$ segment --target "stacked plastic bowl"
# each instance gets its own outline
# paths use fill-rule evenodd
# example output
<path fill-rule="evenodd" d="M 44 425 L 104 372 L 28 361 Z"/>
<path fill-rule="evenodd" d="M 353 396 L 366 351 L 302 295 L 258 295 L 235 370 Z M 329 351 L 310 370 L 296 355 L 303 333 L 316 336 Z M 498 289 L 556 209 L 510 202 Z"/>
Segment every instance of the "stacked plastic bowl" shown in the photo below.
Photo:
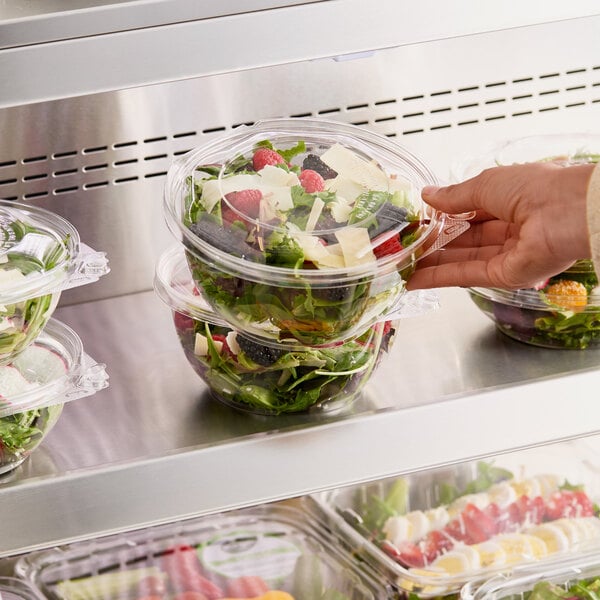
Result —
<path fill-rule="evenodd" d="M 471 299 L 495 324 L 498 330 L 516 340 L 539 347 L 580 350 L 598 347 L 600 343 L 600 288 L 598 278 L 591 260 L 580 260 L 567 269 L 532 288 L 512 291 L 486 288 L 471 288 L 469 292 Z M 584 134 L 557 134 L 531 136 L 504 142 L 484 152 L 480 156 L 464 159 L 454 167 L 453 180 L 460 181 L 467 179 L 492 166 L 552 161 L 563 166 L 596 163 L 600 160 L 600 135 Z"/>
<path fill-rule="evenodd" d="M 107 261 L 103 253 L 96 252 L 81 244 L 78 232 L 68 221 L 47 210 L 8 201 L 0 201 L 0 474 L 11 471 L 21 464 L 40 443 L 56 422 L 66 401 L 89 395 L 108 385 L 104 367 L 85 354 L 80 339 L 75 331 L 51 317 L 64 290 L 93 282 L 108 271 Z"/>
<path fill-rule="evenodd" d="M 384 137 L 354 126 L 315 119 L 277 119 L 239 128 L 180 157 L 169 170 L 165 187 L 166 224 L 181 243 L 160 258 L 156 274 L 156 290 L 173 312 L 175 326 L 189 361 L 217 398 L 236 408 L 267 414 L 330 410 L 346 405 L 364 385 L 390 347 L 399 320 L 408 310 L 415 315 L 428 304 L 406 292 L 405 285 L 419 258 L 443 245 L 465 227 L 464 223 L 427 209 L 419 194 L 424 185 L 437 183 L 434 175 L 416 157 Z"/>

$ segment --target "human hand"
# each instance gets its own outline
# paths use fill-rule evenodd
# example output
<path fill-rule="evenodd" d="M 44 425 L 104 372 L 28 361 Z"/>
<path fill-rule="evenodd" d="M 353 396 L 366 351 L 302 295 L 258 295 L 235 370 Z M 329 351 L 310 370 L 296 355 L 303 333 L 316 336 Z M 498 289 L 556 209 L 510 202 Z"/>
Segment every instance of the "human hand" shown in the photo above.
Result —
<path fill-rule="evenodd" d="M 422 198 L 434 208 L 449 214 L 477 211 L 470 228 L 443 248 L 420 261 L 415 272 L 408 281 L 408 289 L 431 288 L 452 286 L 469 287 L 473 286 L 512 289 L 531 287 L 544 280 L 563 271 L 579 259 L 590 258 L 591 254 L 586 214 L 586 193 L 594 164 L 563 166 L 549 161 L 490 168 L 465 182 L 440 188 L 427 187 L 422 190 Z"/>

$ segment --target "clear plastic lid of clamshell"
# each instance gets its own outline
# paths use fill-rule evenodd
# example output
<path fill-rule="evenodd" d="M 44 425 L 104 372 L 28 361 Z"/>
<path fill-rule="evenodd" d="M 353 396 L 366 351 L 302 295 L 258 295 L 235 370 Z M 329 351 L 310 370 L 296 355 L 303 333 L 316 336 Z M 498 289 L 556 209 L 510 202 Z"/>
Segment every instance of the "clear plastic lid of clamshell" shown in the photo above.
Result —
<path fill-rule="evenodd" d="M 16 564 L 16 572 L 49 599 L 71 600 L 94 599 L 113 600 L 145 598 L 179 599 L 206 598 L 211 600 L 251 598 L 269 600 L 375 600 L 387 598 L 386 587 L 375 580 L 368 568 L 352 561 L 339 544 L 333 544 L 321 528 L 315 527 L 304 512 L 288 506 L 265 506 L 190 520 L 66 546 L 25 556 Z"/>
<path fill-rule="evenodd" d="M 0 365 L 0 418 L 13 414 L 62 403 L 90 395 L 108 386 L 108 377 L 104 365 L 97 362 L 84 352 L 80 337 L 69 327 L 56 319 L 50 319 L 42 333 L 8 365 Z"/>
<path fill-rule="evenodd" d="M 580 440 L 500 455 L 486 461 L 475 461 L 310 496 L 310 502 L 319 515 L 354 549 L 355 553 L 371 563 L 402 592 L 427 597 L 456 593 L 469 581 L 486 579 L 499 572 L 509 573 L 525 565 L 540 565 L 600 549 L 600 520 L 598 512 L 600 457 L 592 446 Z"/>
<path fill-rule="evenodd" d="M 51 293 L 93 282 L 109 271 L 105 253 L 95 251 L 81 243 L 78 232 L 73 225 L 58 215 L 44 209 L 4 200 L 0 200 L 0 305 L 6 305 L 42 295 Z"/>

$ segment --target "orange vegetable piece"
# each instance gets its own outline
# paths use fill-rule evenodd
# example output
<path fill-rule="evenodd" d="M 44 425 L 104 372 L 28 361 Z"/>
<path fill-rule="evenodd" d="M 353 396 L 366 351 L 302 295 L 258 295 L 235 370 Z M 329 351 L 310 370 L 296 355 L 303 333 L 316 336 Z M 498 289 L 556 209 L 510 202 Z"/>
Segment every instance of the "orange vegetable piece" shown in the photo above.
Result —
<path fill-rule="evenodd" d="M 579 282 L 571 280 L 561 280 L 548 286 L 544 291 L 549 302 L 566 309 L 575 311 L 582 310 L 587 304 L 587 291 L 584 285 Z"/>

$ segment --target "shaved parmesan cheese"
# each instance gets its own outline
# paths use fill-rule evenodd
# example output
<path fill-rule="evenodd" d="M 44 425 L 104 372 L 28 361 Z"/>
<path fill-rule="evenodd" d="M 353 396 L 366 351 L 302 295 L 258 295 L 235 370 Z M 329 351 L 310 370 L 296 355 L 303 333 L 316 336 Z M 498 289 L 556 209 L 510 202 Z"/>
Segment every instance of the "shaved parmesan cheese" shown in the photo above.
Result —
<path fill-rule="evenodd" d="M 313 230 L 320 216 L 324 206 L 325 205 L 322 199 L 316 196 L 311 211 L 307 220 L 305 231 L 309 232 Z"/>
<path fill-rule="evenodd" d="M 341 247 L 346 266 L 355 266 L 374 262 L 376 259 L 371 247 L 371 243 L 367 229 L 360 227 L 347 227 L 339 230 L 335 234 Z"/>
<path fill-rule="evenodd" d="M 228 347 L 233 354 L 237 355 L 240 351 L 240 347 L 237 341 L 237 333 L 234 331 L 230 331 L 226 337 L 226 342 Z"/>
<path fill-rule="evenodd" d="M 197 356 L 206 356 L 208 353 L 208 344 L 206 336 L 196 332 L 194 348 L 194 354 Z"/>
<path fill-rule="evenodd" d="M 195 339 L 194 350 L 194 354 L 197 356 L 207 356 L 209 353 L 209 346 L 208 342 L 207 337 L 200 333 L 196 333 Z M 221 353 L 223 346 L 223 342 L 216 340 L 211 340 L 216 349 L 218 353 Z"/>
<path fill-rule="evenodd" d="M 323 245 L 320 241 L 318 237 L 305 234 L 296 234 L 295 239 L 302 249 L 305 259 L 312 261 L 317 266 L 327 266 L 337 268 L 345 267 L 343 256 L 330 253 L 327 246 Z"/>
<path fill-rule="evenodd" d="M 294 206 L 291 194 L 291 188 L 285 187 L 263 186 L 260 188 L 263 193 L 264 198 L 276 209 L 283 212 L 291 210 Z"/>
<path fill-rule="evenodd" d="M 289 172 L 284 169 L 270 165 L 267 165 L 258 172 L 263 185 L 278 187 L 291 187 L 295 185 L 301 185 L 297 175 L 293 172 Z"/>
<path fill-rule="evenodd" d="M 339 175 L 335 178 L 325 182 L 325 189 L 329 191 L 335 192 L 338 197 L 343 197 L 350 203 L 354 202 L 357 197 L 362 193 L 366 191 L 366 188 L 349 178 L 344 176 Z"/>
<path fill-rule="evenodd" d="M 352 210 L 352 204 L 348 203 L 344 197 L 338 196 L 336 201 L 329 204 L 329 209 L 332 216 L 337 223 L 344 223 L 348 221 L 350 214 Z"/>

